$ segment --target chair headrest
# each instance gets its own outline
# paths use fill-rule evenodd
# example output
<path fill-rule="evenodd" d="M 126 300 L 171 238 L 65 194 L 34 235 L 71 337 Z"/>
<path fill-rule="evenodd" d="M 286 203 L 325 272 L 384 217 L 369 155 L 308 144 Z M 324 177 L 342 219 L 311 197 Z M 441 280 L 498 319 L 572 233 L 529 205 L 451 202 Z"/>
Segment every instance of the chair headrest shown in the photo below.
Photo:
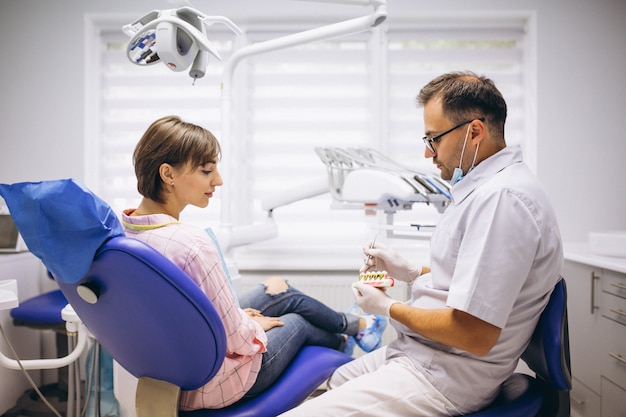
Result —
<path fill-rule="evenodd" d="M 37 182 L 27 182 L 11 184 L 0 184 L 0 195 L 4 198 L 21 235 L 29 250 L 40 259 L 58 281 L 76 282 L 84 276 L 90 265 L 96 252 L 105 241 L 112 237 L 125 235 L 122 226 L 111 207 L 79 182 L 72 179 L 62 179 Z"/>

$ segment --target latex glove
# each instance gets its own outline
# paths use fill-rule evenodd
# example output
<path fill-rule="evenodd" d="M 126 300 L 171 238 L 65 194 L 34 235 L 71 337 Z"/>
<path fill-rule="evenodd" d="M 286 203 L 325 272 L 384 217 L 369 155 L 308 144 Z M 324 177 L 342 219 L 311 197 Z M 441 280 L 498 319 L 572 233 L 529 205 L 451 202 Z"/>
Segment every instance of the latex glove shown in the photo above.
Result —
<path fill-rule="evenodd" d="M 411 264 L 393 249 L 377 242 L 373 246 L 370 242 L 363 250 L 366 257 L 364 265 L 359 272 L 367 272 L 372 270 L 383 271 L 387 271 L 388 275 L 393 278 L 402 281 L 410 283 L 420 276 L 422 270 L 422 266 L 418 264 Z"/>
<path fill-rule="evenodd" d="M 360 306 L 363 311 L 368 313 L 382 315 L 389 317 L 391 305 L 401 302 L 388 296 L 385 291 L 359 282 L 357 282 L 352 285 L 352 290 L 355 296 L 357 304 Z"/>

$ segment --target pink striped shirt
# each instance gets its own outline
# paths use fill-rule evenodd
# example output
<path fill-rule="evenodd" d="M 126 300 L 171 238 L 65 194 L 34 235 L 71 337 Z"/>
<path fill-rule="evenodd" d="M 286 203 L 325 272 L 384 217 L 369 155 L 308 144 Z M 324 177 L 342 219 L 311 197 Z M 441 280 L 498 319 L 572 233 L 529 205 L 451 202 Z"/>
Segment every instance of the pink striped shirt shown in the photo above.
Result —
<path fill-rule="evenodd" d="M 253 320 L 238 306 L 223 268 L 218 250 L 205 231 L 193 226 L 181 224 L 174 218 L 165 214 L 159 214 L 144 216 L 130 216 L 135 209 L 130 209 L 123 212 L 122 219 L 127 236 L 141 240 L 159 251 L 190 276 L 207 296 L 215 307 L 222 320 L 227 337 L 227 353 L 220 370 L 207 384 L 195 390 L 182 392 L 179 406 L 181 410 L 191 410 L 209 408 L 223 408 L 239 400 L 252 386 L 256 380 L 261 363 L 262 353 L 266 351 L 267 337 L 261 326 Z"/>

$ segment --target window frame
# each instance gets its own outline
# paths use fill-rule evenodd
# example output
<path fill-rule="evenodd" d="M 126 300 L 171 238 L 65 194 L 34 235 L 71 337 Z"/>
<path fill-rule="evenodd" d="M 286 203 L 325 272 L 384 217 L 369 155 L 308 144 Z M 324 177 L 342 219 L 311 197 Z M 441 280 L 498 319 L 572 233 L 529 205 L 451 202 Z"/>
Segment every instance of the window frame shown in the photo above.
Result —
<path fill-rule="evenodd" d="M 370 110 L 373 115 L 379 115 L 370 123 L 371 145 L 384 153 L 389 150 L 390 143 L 385 139 L 389 136 L 388 93 L 389 83 L 385 75 L 389 72 L 388 64 L 387 31 L 410 30 L 414 27 L 439 29 L 443 27 L 458 28 L 471 26 L 485 28 L 519 27 L 524 31 L 523 46 L 523 91 L 525 102 L 523 107 L 525 140 L 524 155 L 525 161 L 532 171 L 536 173 L 537 125 L 536 103 L 537 91 L 536 54 L 536 17 L 533 11 L 516 11 L 489 14 L 457 13 L 440 13 L 424 14 L 410 21 L 390 20 L 383 26 L 372 31 L 368 41 L 372 45 L 383 45 L 379 48 L 371 47 L 369 59 L 382 64 L 373 68 L 370 77 L 371 93 L 380 99 L 371 101 Z M 100 45 L 101 32 L 108 30 L 119 30 L 122 24 L 134 20 L 132 16 L 113 16 L 94 14 L 85 16 L 85 29 L 85 182 L 97 194 L 101 192 L 99 175 L 101 160 L 101 122 L 100 117 L 102 110 L 100 103 L 101 82 L 98 74 L 102 65 L 100 51 L 95 45 Z M 251 268 L 265 267 L 268 257 L 274 259 L 273 265 L 298 269 L 298 260 L 306 259 L 311 248 L 295 249 L 284 243 L 276 245 L 260 242 L 237 250 L 236 256 L 240 262 Z M 344 248 L 330 247 L 326 248 L 321 244 L 312 249 L 321 254 L 333 254 L 335 269 L 354 268 L 351 262 L 341 261 L 347 253 L 353 253 L 355 247 Z M 352 231 L 361 238 L 372 235 L 372 230 L 388 220 L 384 213 L 379 213 L 372 217 L 364 218 L 363 228 Z M 259 207 L 253 204 L 246 208 L 238 206 L 234 218 L 255 222 L 260 220 Z M 246 100 L 247 83 L 243 81 L 232 93 L 236 100 Z M 236 119 L 246 120 L 246 113 L 249 109 L 247 103 L 239 103 L 234 109 Z M 297 262 L 282 262 L 280 253 L 292 252 Z M 247 65 L 237 70 L 237 79 L 248 80 Z M 270 25 L 263 21 L 257 25 L 259 30 L 281 26 L 280 22 Z M 406 247 L 424 247 L 424 240 L 415 243 L 401 242 Z M 235 40 L 235 49 L 241 47 L 247 40 L 243 37 Z M 293 30 L 295 26 L 293 22 L 283 26 L 287 30 Z M 303 269 L 312 267 L 311 262 L 301 262 Z M 248 22 L 247 27 L 254 28 L 254 22 Z M 301 26 L 306 29 L 310 26 L 309 22 Z M 419 138 L 421 132 L 416 132 L 415 137 Z M 241 199 L 246 195 L 239 195 L 235 197 Z M 246 124 L 242 129 L 249 129 Z"/>

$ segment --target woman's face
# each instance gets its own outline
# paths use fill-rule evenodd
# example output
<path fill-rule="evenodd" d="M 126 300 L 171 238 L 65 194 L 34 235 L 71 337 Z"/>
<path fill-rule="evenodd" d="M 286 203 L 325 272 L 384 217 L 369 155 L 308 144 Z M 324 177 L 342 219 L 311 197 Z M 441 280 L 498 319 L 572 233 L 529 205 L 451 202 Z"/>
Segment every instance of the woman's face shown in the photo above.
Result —
<path fill-rule="evenodd" d="M 207 207 L 210 199 L 218 186 L 223 184 L 221 176 L 217 168 L 217 163 L 211 162 L 204 165 L 194 167 L 187 164 L 179 168 L 173 168 L 173 183 L 169 188 L 171 191 L 170 198 L 175 199 L 181 210 L 188 204 L 201 208 Z"/>

